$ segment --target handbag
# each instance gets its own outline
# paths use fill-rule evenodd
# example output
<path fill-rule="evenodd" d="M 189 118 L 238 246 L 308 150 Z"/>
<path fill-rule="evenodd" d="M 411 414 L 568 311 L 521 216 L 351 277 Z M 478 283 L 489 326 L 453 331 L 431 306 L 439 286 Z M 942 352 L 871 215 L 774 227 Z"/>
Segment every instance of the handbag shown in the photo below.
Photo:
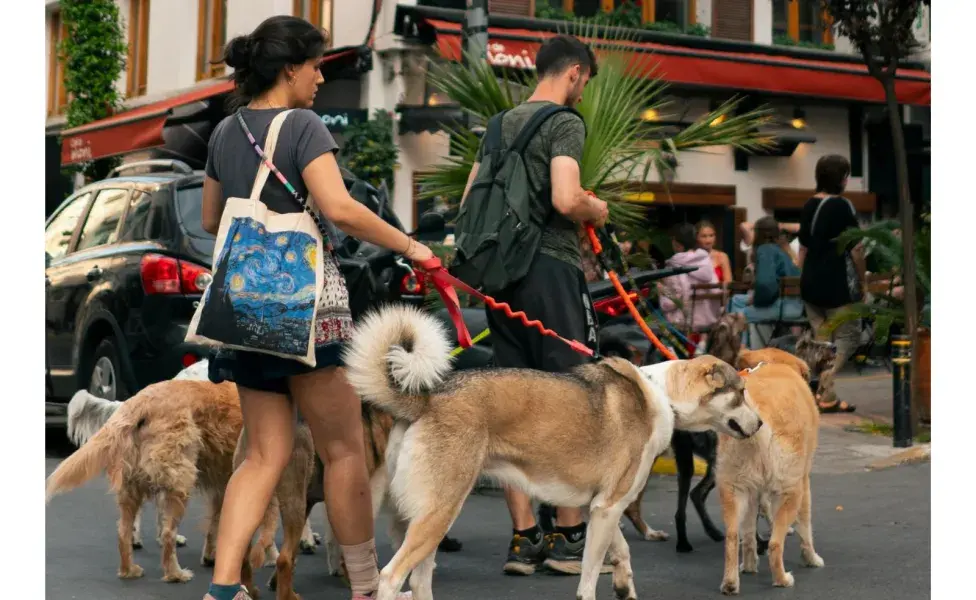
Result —
<path fill-rule="evenodd" d="M 212 262 L 213 281 L 205 291 L 188 329 L 186 341 L 226 349 L 261 353 L 297 361 L 315 367 L 315 321 L 324 285 L 323 260 L 337 261 L 324 224 L 271 162 L 281 127 L 291 110 L 276 114 L 269 127 L 263 151 L 248 129 L 240 110 L 235 117 L 261 160 L 249 198 L 229 198 L 225 204 L 216 240 Z M 302 208 L 302 212 L 281 214 L 271 211 L 259 200 L 270 173 L 274 173 Z"/>
<path fill-rule="evenodd" d="M 862 300 L 863 296 L 863 292 L 861 288 L 861 282 L 856 269 L 850 250 L 845 249 L 844 253 L 845 273 L 846 285 L 849 296 L 851 302 L 858 302 Z M 846 202 L 852 213 L 856 217 L 856 210 L 849 199 L 839 196 L 830 196 L 821 200 L 814 213 L 811 223 L 811 237 L 815 230 L 815 226 L 822 207 L 829 200 L 835 198 Z"/>

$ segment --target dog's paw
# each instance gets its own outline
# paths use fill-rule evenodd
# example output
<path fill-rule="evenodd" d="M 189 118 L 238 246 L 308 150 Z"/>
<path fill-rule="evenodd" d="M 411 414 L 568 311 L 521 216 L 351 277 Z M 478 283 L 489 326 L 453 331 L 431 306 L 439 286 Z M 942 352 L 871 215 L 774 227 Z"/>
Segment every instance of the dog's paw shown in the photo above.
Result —
<path fill-rule="evenodd" d="M 143 577 L 144 571 L 141 566 L 133 564 L 126 570 L 120 569 L 117 574 L 120 579 L 135 579 Z"/>
<path fill-rule="evenodd" d="M 213 568 L 215 565 L 215 557 L 202 556 L 200 563 L 202 567 L 209 568 Z"/>
<path fill-rule="evenodd" d="M 647 541 L 667 541 L 669 538 L 669 534 L 664 531 L 658 530 L 648 527 L 646 531 L 643 534 L 644 539 Z"/>
<path fill-rule="evenodd" d="M 775 579 L 773 583 L 774 587 L 787 587 L 785 588 L 793 587 L 795 583 L 795 579 L 791 572 L 786 571 L 782 578 Z"/>
<path fill-rule="evenodd" d="M 720 586 L 720 590 L 723 595 L 739 595 L 739 580 L 725 579 Z"/>
<path fill-rule="evenodd" d="M 795 530 L 793 526 L 791 526 L 788 528 L 787 535 L 790 536 L 791 536 L 795 534 Z"/>
<path fill-rule="evenodd" d="M 310 541 L 309 540 L 301 539 L 299 544 L 300 552 L 306 555 L 311 555 L 316 553 L 316 545 L 314 540 Z"/>
<path fill-rule="evenodd" d="M 191 570 L 183 568 L 171 573 L 164 574 L 163 581 L 170 583 L 186 583 L 193 579 L 194 574 Z"/>
<path fill-rule="evenodd" d="M 180 548 L 185 547 L 187 544 L 187 539 L 184 535 L 177 534 L 176 537 L 176 546 Z"/>
<path fill-rule="evenodd" d="M 679 553 L 689 553 L 693 551 L 692 545 L 686 540 L 681 540 L 677 543 L 676 550 Z"/>
<path fill-rule="evenodd" d="M 132 543 L 132 548 L 135 550 L 139 550 L 143 549 L 144 545 L 141 539 L 134 539 Z"/>
<path fill-rule="evenodd" d="M 742 562 L 740 566 L 740 572 L 748 574 L 754 574 L 758 573 L 758 557 L 744 557 Z"/>
<path fill-rule="evenodd" d="M 801 552 L 805 567 L 806 566 L 812 568 L 820 568 L 824 567 L 825 563 L 823 559 L 819 555 L 811 551 L 809 552 L 805 550 Z"/>
<path fill-rule="evenodd" d="M 757 555 L 764 555 L 767 553 L 769 542 L 768 540 L 759 538 L 761 539 L 757 539 Z"/>
<path fill-rule="evenodd" d="M 633 588 L 632 582 L 630 585 L 620 587 L 614 586 L 615 598 L 618 600 L 637 600 L 636 592 Z"/>
<path fill-rule="evenodd" d="M 316 532 L 313 532 L 312 536 L 316 545 L 322 545 L 323 541 L 323 539 L 322 535 Z"/>

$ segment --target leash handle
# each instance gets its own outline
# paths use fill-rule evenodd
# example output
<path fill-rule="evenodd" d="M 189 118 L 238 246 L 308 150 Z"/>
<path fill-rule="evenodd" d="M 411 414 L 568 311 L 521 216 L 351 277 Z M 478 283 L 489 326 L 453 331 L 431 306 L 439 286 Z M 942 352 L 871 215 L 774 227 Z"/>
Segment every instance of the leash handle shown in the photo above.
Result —
<path fill-rule="evenodd" d="M 432 257 L 431 259 L 415 262 L 416 266 L 425 271 L 444 301 L 458 334 L 458 343 L 463 348 L 469 348 L 473 343 L 469 332 L 464 322 L 455 287 L 477 298 L 494 310 L 501 310 L 509 318 L 518 319 L 524 326 L 538 330 L 543 335 L 558 339 L 576 351 L 587 356 L 594 356 L 594 351 L 581 342 L 564 338 L 551 329 L 546 328 L 541 321 L 529 319 L 524 311 L 514 311 L 509 304 L 497 301 L 473 288 L 448 273 L 438 257 Z"/>

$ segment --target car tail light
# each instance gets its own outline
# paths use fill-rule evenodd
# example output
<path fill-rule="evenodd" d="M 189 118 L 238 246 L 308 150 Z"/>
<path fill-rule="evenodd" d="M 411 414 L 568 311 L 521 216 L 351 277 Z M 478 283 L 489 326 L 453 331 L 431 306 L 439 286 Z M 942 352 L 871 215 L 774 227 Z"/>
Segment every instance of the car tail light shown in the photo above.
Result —
<path fill-rule="evenodd" d="M 182 358 L 182 363 L 184 368 L 187 368 L 198 362 L 199 362 L 200 358 L 192 353 L 186 353 Z"/>
<path fill-rule="evenodd" d="M 401 282 L 400 289 L 401 294 L 416 295 L 426 295 L 426 277 L 424 273 L 416 270 L 413 274 L 408 274 L 404 276 Z"/>
<path fill-rule="evenodd" d="M 141 261 L 141 277 L 144 292 L 148 295 L 199 294 L 209 285 L 211 278 L 209 270 L 201 266 L 171 257 L 155 254 L 145 254 Z"/>

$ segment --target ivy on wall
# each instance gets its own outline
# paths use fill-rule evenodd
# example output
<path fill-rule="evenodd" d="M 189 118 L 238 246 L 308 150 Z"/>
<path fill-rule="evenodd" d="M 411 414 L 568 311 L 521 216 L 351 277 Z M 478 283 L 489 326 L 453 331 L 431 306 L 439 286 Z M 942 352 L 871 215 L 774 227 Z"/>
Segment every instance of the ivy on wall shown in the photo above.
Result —
<path fill-rule="evenodd" d="M 66 32 L 59 49 L 64 61 L 64 84 L 69 98 L 66 115 L 68 128 L 80 126 L 109 116 L 122 107 L 122 96 L 115 85 L 125 69 L 127 46 L 117 4 L 112 0 L 61 0 L 60 9 Z M 116 157 L 89 162 L 84 168 L 84 174 L 95 180 L 103 178 L 119 163 Z"/>
<path fill-rule="evenodd" d="M 345 140 L 340 156 L 340 162 L 358 178 L 378 188 L 384 180 L 392 192 L 398 152 L 393 139 L 393 119 L 391 113 L 377 108 L 372 119 L 352 124 L 343 131 Z"/>

